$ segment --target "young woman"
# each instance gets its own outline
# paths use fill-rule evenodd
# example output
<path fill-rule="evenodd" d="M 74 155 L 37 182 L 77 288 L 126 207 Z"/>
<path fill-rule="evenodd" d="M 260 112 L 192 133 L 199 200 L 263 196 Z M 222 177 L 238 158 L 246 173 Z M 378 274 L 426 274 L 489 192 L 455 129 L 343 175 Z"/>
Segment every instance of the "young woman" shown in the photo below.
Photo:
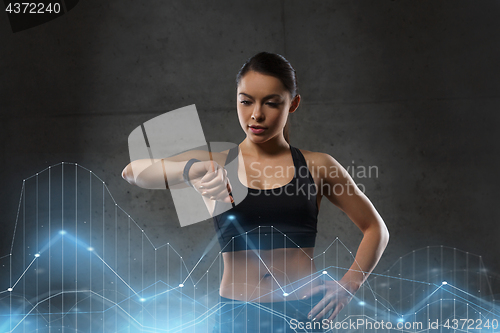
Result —
<path fill-rule="evenodd" d="M 134 177 L 130 163 L 123 171 L 123 177 L 131 183 L 150 188 L 160 183 L 164 186 L 165 168 L 169 184 L 186 182 L 199 192 L 213 216 L 214 223 L 221 247 L 224 265 L 223 277 L 220 286 L 220 301 L 225 304 L 217 314 L 214 332 L 320 332 L 324 320 L 332 320 L 347 304 L 377 264 L 388 242 L 389 234 L 382 219 L 367 197 L 360 191 L 344 168 L 329 154 L 295 148 L 288 143 L 288 116 L 297 110 L 300 102 L 295 71 L 285 58 L 277 54 L 261 52 L 247 60 L 237 75 L 237 109 L 239 121 L 246 137 L 237 147 L 226 151 L 212 154 L 212 162 L 205 152 L 195 151 L 182 154 L 167 160 Z M 323 197 L 341 209 L 364 234 L 356 254 L 355 261 L 339 281 L 320 278 L 313 261 L 318 211 Z M 242 199 L 235 197 L 239 190 L 249 193 Z M 135 165 L 133 170 L 141 170 L 140 165 Z"/>

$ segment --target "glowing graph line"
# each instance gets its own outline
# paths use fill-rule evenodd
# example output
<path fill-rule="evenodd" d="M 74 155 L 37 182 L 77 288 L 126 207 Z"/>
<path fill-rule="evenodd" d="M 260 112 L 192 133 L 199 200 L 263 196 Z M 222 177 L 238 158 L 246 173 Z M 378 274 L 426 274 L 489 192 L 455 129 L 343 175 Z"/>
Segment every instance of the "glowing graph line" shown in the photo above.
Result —
<path fill-rule="evenodd" d="M 58 294 L 51 296 L 48 298 L 44 300 L 39 302 L 35 305 L 33 309 L 37 307 L 40 304 L 46 301 L 51 298 L 55 297 L 61 294 L 62 293 L 58 293 Z M 430 295 L 431 296 L 440 289 L 442 288 L 442 286 L 438 286 L 429 296 L 427 296 L 425 300 L 429 299 Z M 102 297 L 102 296 L 92 291 L 86 291 L 84 292 L 89 292 L 99 296 L 100 297 Z M 113 302 L 107 298 L 104 297 L 102 298 L 108 301 L 113 304 L 115 302 Z M 135 318 L 134 319 L 138 324 L 140 324 Z M 417 311 L 417 312 L 425 308 L 425 307 L 422 308 Z M 123 310 L 124 309 L 117 305 L 119 308 Z M 457 288 L 455 289 L 462 291 L 461 289 Z M 31 311 L 26 315 L 28 315 L 33 311 Z M 484 310 L 488 311 L 487 309 L 483 308 Z M 409 311 L 412 312 L 414 312 L 414 310 Z M 469 293 L 464 292 L 464 293 L 469 294 Z M 68 290 L 67 293 L 70 293 Z M 17 327 L 18 327 L 18 325 L 14 326 Z M 147 328 L 145 325 L 144 328 Z M 425 305 L 428 306 L 428 305 L 429 304 Z M 128 314 L 126 311 L 125 312 Z"/>
<path fill-rule="evenodd" d="M 181 275 L 179 281 L 179 285 L 184 285 L 189 279 L 193 287 L 197 287 L 204 278 L 207 282 L 207 297 L 208 291 L 209 272 L 214 271 L 214 265 L 222 256 L 222 251 L 217 254 L 212 262 L 208 262 L 208 269 L 204 270 L 200 277 L 195 283 L 193 278 L 195 273 L 199 271 L 203 259 L 207 257 L 216 242 L 216 237 L 212 238 L 211 242 L 207 245 L 200 258 L 195 261 L 193 267 L 186 262 L 175 248 L 171 246 L 170 242 L 159 246 L 155 246 L 152 240 L 144 229 L 140 227 L 138 223 L 117 204 L 105 183 L 91 171 L 86 169 L 89 173 L 91 180 L 95 178 L 102 184 L 102 215 L 102 219 L 93 219 L 97 230 L 102 226 L 102 235 L 103 251 L 92 250 L 88 258 L 92 258 L 96 257 L 100 260 L 95 260 L 99 266 L 102 265 L 102 278 L 103 288 L 101 292 L 97 292 L 92 288 L 81 290 L 68 288 L 63 284 L 61 284 L 61 290 L 51 294 L 56 288 L 49 289 L 48 297 L 33 303 L 27 299 L 24 283 L 28 282 L 27 277 L 34 272 L 33 267 L 38 267 L 39 263 L 37 255 L 45 256 L 45 252 L 53 250 L 52 254 L 57 254 L 58 250 L 64 249 L 61 259 L 62 266 L 57 260 L 52 263 L 52 268 L 57 269 L 63 267 L 64 269 L 58 276 L 62 279 L 61 283 L 72 276 L 66 274 L 64 263 L 67 257 L 65 241 L 72 241 L 75 245 L 75 258 L 78 259 L 77 251 L 81 248 L 86 248 L 91 247 L 77 236 L 79 231 L 76 221 L 78 217 L 76 209 L 79 206 L 75 198 L 75 210 L 76 214 L 75 223 L 76 233 L 74 234 L 63 229 L 64 233 L 53 234 L 51 231 L 48 235 L 48 241 L 40 249 L 38 246 L 39 237 L 36 238 L 37 245 L 34 249 L 39 249 L 34 258 L 30 259 L 27 264 L 22 260 L 17 262 L 16 266 L 22 263 L 17 280 L 13 284 L 9 283 L 9 287 L 10 291 L 0 291 L 1 295 L 9 295 L 0 299 L 0 303 L 10 300 L 10 304 L 11 314 L 17 316 L 9 321 L 14 325 L 10 327 L 9 332 L 17 331 L 21 324 L 25 323 L 27 318 L 36 314 L 37 312 L 37 316 L 46 322 L 55 324 L 64 319 L 76 314 L 75 319 L 78 324 L 78 315 L 89 314 L 95 314 L 114 313 L 110 310 L 114 309 L 115 317 L 119 314 L 125 314 L 134 327 L 153 332 L 160 331 L 174 331 L 178 332 L 195 327 L 197 322 L 209 320 L 212 315 L 222 307 L 220 303 L 210 307 L 197 300 L 196 295 L 195 288 L 191 291 L 194 295 L 192 298 L 189 293 L 181 292 L 180 286 L 174 287 L 168 282 L 166 283 L 156 277 L 158 259 L 156 255 L 157 251 L 166 247 L 168 260 L 170 260 L 170 253 L 172 253 L 174 259 L 179 261 Z M 382 274 L 372 273 L 370 277 L 374 279 L 367 280 L 362 289 L 370 291 L 373 298 L 373 304 L 367 303 L 365 298 L 361 298 L 364 305 L 362 309 L 374 308 L 377 314 L 377 305 L 383 309 L 382 313 L 387 313 L 387 315 L 396 314 L 399 316 L 411 316 L 417 307 L 417 313 L 422 313 L 431 306 L 437 304 L 444 299 L 442 298 L 438 301 L 432 301 L 432 298 L 440 291 L 448 293 L 458 298 L 457 304 L 462 304 L 475 310 L 481 310 L 481 318 L 487 318 L 488 315 L 498 317 L 499 313 L 498 308 L 494 304 L 474 295 L 451 284 L 446 285 L 458 292 L 449 291 L 447 287 L 443 287 L 421 279 L 409 278 L 401 275 L 402 269 L 401 264 L 402 258 L 406 258 L 409 254 L 400 258 L 390 269 L 391 270 L 399 263 L 399 276 L 392 274 Z M 384 298 L 377 290 L 378 286 L 372 282 L 377 278 L 383 278 L 387 279 L 388 283 L 402 282 L 426 286 L 436 286 L 437 288 L 428 294 L 409 311 L 407 310 L 399 311 L 391 302 L 391 297 Z M 118 213 L 123 213 L 125 218 L 128 218 L 129 224 L 128 248 L 129 250 L 129 277 L 119 271 L 117 264 L 117 259 L 120 254 L 116 248 L 118 243 L 117 239 L 118 235 L 115 229 L 115 234 L 104 231 L 105 217 L 105 212 L 104 199 L 108 203 L 110 197 L 114 207 L 115 228 L 117 224 Z M 130 275 L 130 244 L 136 242 L 136 234 L 143 240 L 141 252 L 143 259 L 150 247 L 154 250 L 154 265 L 155 273 L 153 283 L 147 283 L 148 287 L 143 287 L 139 289 L 134 287 Z M 169 301 L 171 295 L 178 296 L 182 305 L 183 299 L 190 307 L 192 303 L 192 310 L 186 309 L 191 312 L 183 319 L 169 328 L 161 328 L 157 327 L 156 320 L 154 325 L 148 325 L 142 314 L 147 315 L 151 318 L 157 318 L 156 306 L 164 299 L 159 298 L 164 295 Z M 28 187 L 27 179 L 23 180 L 23 184 L 15 222 L 13 237 L 11 244 L 9 255 L 5 256 L 0 259 L 10 257 L 10 267 L 9 274 L 12 283 L 13 280 L 13 255 L 19 253 L 17 250 L 19 243 L 15 243 L 17 237 L 22 237 L 22 246 L 27 245 L 25 238 L 26 227 L 23 220 L 26 216 L 24 209 L 26 191 Z M 78 295 L 83 294 L 89 294 L 89 296 L 84 298 L 76 298 L 75 304 L 69 303 L 70 311 L 67 311 L 64 306 L 58 311 L 50 311 L 51 306 L 45 314 L 41 310 L 41 306 L 53 301 L 55 305 L 58 298 L 63 305 L 67 300 L 60 296 L 72 294 Z M 334 249 L 331 247 L 335 244 L 350 255 L 347 256 L 355 259 L 353 254 L 337 236 L 322 253 L 313 257 L 308 257 L 312 260 L 326 257 L 326 253 Z M 111 272 L 111 280 L 113 277 L 117 283 L 118 279 L 125 286 L 129 292 L 127 297 L 126 293 L 120 293 L 115 282 L 114 289 L 106 289 L 104 286 L 104 280 L 106 272 Z M 91 307 L 91 311 L 85 312 L 80 310 L 76 312 L 77 308 L 91 298 L 95 298 L 99 299 L 103 302 L 102 309 L 99 307 L 92 309 L 93 305 L 89 303 Z M 105 234 L 108 237 L 113 236 L 115 240 L 115 252 L 111 252 L 112 259 L 108 260 L 104 253 L 108 253 L 104 246 L 105 242 Z M 290 291 L 288 294 L 295 292 L 296 290 L 321 277 L 321 272 L 316 272 L 304 278 L 302 284 Z M 279 287 L 269 293 L 270 294 L 277 291 L 283 291 L 292 285 L 291 281 L 284 280 L 288 283 L 277 283 Z M 19 297 L 19 300 L 24 300 L 25 304 L 19 308 L 19 311 L 14 311 L 12 300 Z M 339 269 L 347 271 L 349 269 L 336 265 L 324 265 L 324 270 L 329 269 Z M 130 235 L 130 222 L 141 232 L 134 233 L 133 239 Z M 131 301 L 141 309 L 140 316 L 134 314 L 135 309 L 130 306 Z M 478 273 L 483 274 L 484 264 L 481 257 L 479 257 L 479 264 L 480 270 Z M 490 280 L 486 278 L 486 284 L 481 289 L 485 288 L 492 291 Z M 259 262 L 263 263 L 265 268 L 270 271 L 269 267 L 260 255 L 258 256 Z M 66 198 L 66 193 L 71 191 L 65 191 L 65 187 L 62 187 L 63 197 L 60 199 L 64 202 Z M 21 207 L 23 203 L 23 216 L 22 225 L 17 225 L 20 221 Z M 271 312 L 278 316 L 283 316 L 278 312 L 264 309 L 262 310 L 269 313 Z M 53 231 L 58 229 L 57 224 L 53 225 L 49 224 L 49 228 Z M 167 290 L 156 290 L 161 285 L 169 286 Z M 273 227 L 270 231 L 274 232 L 275 230 L 288 239 L 285 234 Z M 335 276 L 327 272 L 326 276 L 334 281 Z M 450 248 L 455 254 L 460 252 L 465 253 L 466 252 Z M 113 292 L 117 294 L 112 297 L 107 296 L 108 292 Z M 56 202 L 56 192 L 57 188 L 54 188 L 54 197 L 53 202 Z M 84 167 L 74 164 L 76 171 Z M 440 274 L 444 274 L 443 266 L 443 262 L 441 261 L 441 269 Z M 53 166 L 44 169 L 55 172 Z M 201 307 L 203 305 L 203 310 L 201 314 L 196 309 Z M 144 260 L 142 263 L 142 276 L 144 276 Z M 64 219 L 60 222 L 62 227 L 66 226 Z M 68 183 L 64 177 L 61 181 L 65 185 Z M 62 162 L 61 168 L 70 163 Z M 38 222 L 38 200 L 37 202 L 36 209 Z M 90 269 L 96 264 L 90 261 Z M 95 325 L 91 317 L 89 325 Z M 349 314 L 348 318 L 354 318 L 356 315 Z M 64 204 L 60 208 L 64 213 L 65 208 Z M 465 274 L 466 281 L 468 281 L 469 273 Z M 91 273 L 88 278 L 92 279 L 95 275 Z M 20 290 L 22 295 L 17 295 L 16 290 Z M 48 321 L 45 315 L 53 316 Z M 274 281 L 278 282 L 275 275 L 272 274 Z M 52 278 L 58 278 L 57 274 L 53 274 Z M 250 302 L 250 306 L 260 306 Z M 183 277 L 184 269 L 188 275 Z M 75 183 L 78 184 L 78 180 L 75 175 Z M 234 238 L 246 235 L 242 233 Z M 262 231 L 257 226 L 254 230 Z M 150 294 L 151 288 L 154 288 L 154 292 Z M 62 241 L 60 248 L 57 242 Z M 223 249 L 230 245 L 229 241 Z M 106 274 L 106 282 L 110 279 Z M 95 321 L 99 321 L 99 317 L 95 317 Z M 171 294 L 172 291 L 177 291 L 178 293 Z M 23 313 L 19 320 L 16 318 Z M 166 272 L 170 280 L 170 273 Z M 89 231 L 92 236 L 92 227 Z M 99 240 L 95 243 L 98 247 Z M 79 193 L 76 190 L 75 197 Z M 441 252 L 441 259 L 443 261 L 443 256 Z M 41 266 L 42 270 L 47 266 Z M 355 303 L 351 307 L 356 308 Z M 99 190 L 101 189 L 101 185 L 98 185 Z M 51 206 L 49 204 L 49 215 Z M 302 248 L 301 251 L 307 254 Z M 467 252 L 467 259 L 470 257 Z M 24 253 L 24 248 L 20 254 Z M 437 272 L 433 277 L 437 277 Z M 20 231 L 23 226 L 22 234 Z M 369 318 L 363 313 L 364 317 Z M 83 320 L 80 324 L 84 325 Z M 32 177 L 38 176 L 38 173 Z M 340 251 L 337 249 L 336 254 Z M 482 277 L 479 282 L 483 281 Z M 358 298 L 355 296 L 353 300 Z M 161 311 L 159 307 L 157 311 Z M 471 271 L 471 276 L 474 271 Z M 49 268 L 49 275 L 51 271 Z M 38 282 L 36 286 L 38 289 Z"/>
<path fill-rule="evenodd" d="M 49 297 L 36 303 L 33 307 L 14 328 L 13 327 L 11 331 L 8 332 L 13 332 L 39 305 L 50 300 L 50 299 L 54 298 L 63 294 L 72 293 L 71 291 L 63 291 L 65 292 L 60 292 Z M 94 295 L 98 297 L 111 303 L 113 303 L 111 300 L 91 290 L 86 290 L 82 291 L 75 291 L 74 293 L 89 293 Z M 114 306 L 118 307 L 134 321 L 141 326 L 142 326 L 137 319 L 136 319 L 126 311 L 120 306 L 120 305 L 116 304 Z M 46 322 L 50 324 L 50 320 Z M 68 312 L 64 314 L 69 314 L 69 312 Z M 148 328 L 145 325 L 144 328 Z M 60 314 L 58 313 L 52 313 L 55 314 Z M 43 315 L 42 318 L 44 318 Z"/>
<path fill-rule="evenodd" d="M 11 288 L 13 291 L 14 289 L 18 283 L 26 273 L 33 263 L 36 261 L 37 257 L 35 257 L 24 271 L 18 279 Z"/>

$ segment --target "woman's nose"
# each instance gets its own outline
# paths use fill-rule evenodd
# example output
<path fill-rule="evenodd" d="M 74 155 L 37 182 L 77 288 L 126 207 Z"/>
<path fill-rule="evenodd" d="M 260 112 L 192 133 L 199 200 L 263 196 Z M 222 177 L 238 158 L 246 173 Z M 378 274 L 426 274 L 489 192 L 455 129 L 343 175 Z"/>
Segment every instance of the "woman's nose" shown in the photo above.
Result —
<path fill-rule="evenodd" d="M 256 105 L 253 110 L 252 114 L 252 118 L 254 118 L 256 120 L 262 120 L 264 117 L 264 115 L 261 109 L 260 105 Z"/>

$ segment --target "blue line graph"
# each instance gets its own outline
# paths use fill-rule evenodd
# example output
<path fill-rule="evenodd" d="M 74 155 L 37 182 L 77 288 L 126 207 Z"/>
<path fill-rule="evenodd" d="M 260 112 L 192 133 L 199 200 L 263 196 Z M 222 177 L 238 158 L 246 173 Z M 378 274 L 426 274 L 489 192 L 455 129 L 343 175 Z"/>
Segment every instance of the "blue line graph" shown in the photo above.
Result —
<path fill-rule="evenodd" d="M 212 332 L 214 312 L 225 309 L 218 297 L 218 286 L 222 271 L 221 253 L 214 238 L 208 247 L 196 258 L 186 258 L 169 242 L 155 244 L 147 229 L 142 227 L 116 202 L 105 183 L 93 172 L 75 163 L 60 163 L 41 171 L 23 181 L 12 240 L 9 253 L 0 258 L 0 332 Z M 494 287 L 480 256 L 443 246 L 434 246 L 416 250 L 402 257 L 384 274 L 372 274 L 350 303 L 330 325 L 331 331 L 356 332 L 372 332 L 378 330 L 385 332 L 470 332 L 481 328 L 481 332 L 499 332 L 500 308 L 493 291 Z M 336 238 L 331 244 L 313 258 L 320 270 L 310 278 L 339 279 L 355 257 L 340 239 Z M 297 328 L 296 332 L 305 332 L 309 330 Z M 294 318 L 286 318 L 292 325 Z M 384 322 L 393 326 L 379 326 Z M 286 296 L 294 292 L 282 287 L 287 290 Z"/>

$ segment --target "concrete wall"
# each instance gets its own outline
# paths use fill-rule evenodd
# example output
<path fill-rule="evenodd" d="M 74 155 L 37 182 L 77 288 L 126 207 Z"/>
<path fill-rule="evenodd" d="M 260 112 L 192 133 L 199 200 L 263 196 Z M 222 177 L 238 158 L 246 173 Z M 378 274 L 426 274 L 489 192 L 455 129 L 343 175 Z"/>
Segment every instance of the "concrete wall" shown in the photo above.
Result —
<path fill-rule="evenodd" d="M 498 182 L 499 151 L 498 134 L 500 99 L 500 27 L 498 23 L 499 1 L 250 1 L 220 1 L 216 3 L 184 1 L 82 1 L 69 13 L 51 22 L 14 34 L 5 19 L 0 22 L 1 60 L 0 75 L 2 187 L 0 205 L 2 232 L 1 255 L 8 254 L 23 179 L 51 165 L 62 161 L 78 163 L 93 171 L 107 183 L 116 200 L 159 243 L 175 240 L 178 248 L 193 265 L 213 234 L 211 220 L 181 229 L 168 191 L 150 191 L 133 187 L 121 179 L 120 172 L 129 161 L 127 139 L 130 132 L 142 123 L 160 114 L 191 104 L 196 104 L 207 140 L 239 143 L 244 137 L 236 116 L 235 74 L 246 59 L 259 51 L 277 52 L 287 57 L 297 71 L 302 104 L 292 117 L 291 143 L 300 148 L 329 153 L 345 166 L 377 166 L 378 177 L 358 179 L 392 232 L 390 243 L 377 269 L 380 273 L 403 255 L 425 246 L 444 245 L 482 255 L 486 266 L 495 274 L 500 273 L 498 235 L 500 230 L 496 186 Z M 321 206 L 318 248 L 323 248 L 338 236 L 353 252 L 362 236 L 347 217 L 325 200 Z"/>

